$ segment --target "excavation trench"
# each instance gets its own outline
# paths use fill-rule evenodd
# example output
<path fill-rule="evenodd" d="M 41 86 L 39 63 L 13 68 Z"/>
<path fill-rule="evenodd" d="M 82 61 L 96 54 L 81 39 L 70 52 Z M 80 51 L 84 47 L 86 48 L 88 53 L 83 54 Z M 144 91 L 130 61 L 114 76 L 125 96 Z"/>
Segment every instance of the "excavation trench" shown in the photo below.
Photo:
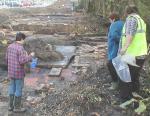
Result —
<path fill-rule="evenodd" d="M 67 34 L 62 31 L 64 33 L 53 33 L 55 34 L 47 33 L 45 34 L 37 31 L 35 34 L 35 28 L 34 31 L 28 29 L 31 25 L 25 25 L 27 28 L 21 31 L 27 35 L 27 37 L 25 45 L 25 49 L 29 52 L 34 51 L 38 60 L 38 66 L 34 69 L 30 69 L 30 62 L 26 67 L 27 73 L 25 79 L 25 85 L 23 95 L 23 99 L 27 108 L 28 106 L 28 112 L 22 115 L 32 115 L 38 109 L 40 104 L 45 104 L 44 100 L 46 99 L 48 95 L 54 94 L 58 94 L 62 91 L 70 88 L 71 83 L 75 83 L 82 79 L 83 75 L 90 74 L 88 73 L 93 73 L 93 69 L 96 74 L 97 67 L 94 66 L 90 72 L 88 69 L 94 61 L 95 62 L 100 65 L 103 66 L 105 62 L 106 46 L 106 36 L 99 36 L 92 34 L 90 36 L 85 34 L 86 35 Z M 2 96 L 5 100 L 2 101 L 2 103 L 5 103 L 2 108 L 6 107 L 7 103 L 7 80 L 6 82 L 7 72 L 5 68 L 0 71 L 3 72 L 0 76 L 1 81 L 0 85 L 2 92 Z M 15 31 L 10 31 L 6 29 L 4 31 L 6 32 L 6 36 L 10 42 L 10 43 L 14 41 L 15 33 L 20 30 L 20 25 L 18 25 Z M 2 44 L 1 52 L 3 57 L 1 64 L 1 66 L 5 67 L 4 57 L 7 46 Z M 36 29 L 41 29 L 40 27 L 36 27 Z M 8 109 L 3 109 L 4 111 Z M 15 113 L 11 115 L 16 115 Z M 54 100 L 53 96 L 52 98 Z"/>
<path fill-rule="evenodd" d="M 58 0 L 55 4 L 44 8 L 23 8 L 1 9 L 0 12 L 0 93 L 1 91 L 0 100 L 0 116 L 38 116 L 92 116 L 90 115 L 99 116 L 126 116 L 137 115 L 134 111 L 132 103 L 126 111 L 118 108 L 120 104 L 119 94 L 118 91 L 113 91 L 109 90 L 111 79 L 106 64 L 107 38 L 106 36 L 107 28 L 103 26 L 107 24 L 107 20 L 101 16 L 88 16 L 83 12 L 73 12 L 71 8 L 71 0 Z M 23 95 L 24 106 L 27 108 L 27 112 L 20 114 L 8 112 L 8 90 L 7 69 L 5 61 L 5 54 L 7 46 L 15 40 L 15 36 L 18 31 L 24 32 L 27 36 L 25 48 L 29 53 L 33 51 L 35 52 L 38 59 L 38 64 L 36 68 L 32 69 L 30 67 L 30 62 L 26 67 L 26 74 Z M 141 89 L 140 94 L 143 98 L 148 98 L 150 95 L 149 89 L 150 87 L 149 83 L 150 81 L 148 72 L 149 66 L 148 60 L 142 71 L 142 74 L 140 78 Z M 146 111 L 142 115 L 148 116 L 150 111 L 149 105 Z"/>

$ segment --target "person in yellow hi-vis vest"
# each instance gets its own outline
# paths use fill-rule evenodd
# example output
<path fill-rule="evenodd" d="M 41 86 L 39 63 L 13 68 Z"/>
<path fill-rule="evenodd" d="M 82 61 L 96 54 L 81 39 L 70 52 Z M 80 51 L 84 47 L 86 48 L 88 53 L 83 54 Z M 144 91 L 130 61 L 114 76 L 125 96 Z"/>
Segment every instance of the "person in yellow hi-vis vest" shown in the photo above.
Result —
<path fill-rule="evenodd" d="M 127 6 L 125 11 L 125 15 L 127 16 L 123 29 L 122 33 L 121 42 L 120 41 L 121 48 L 119 52 L 122 56 L 124 55 L 128 56 L 127 55 L 135 57 L 135 61 L 136 65 L 128 64 L 131 77 L 131 82 L 124 82 L 120 80 L 119 87 L 120 91 L 120 95 L 121 97 L 124 101 L 128 100 L 132 98 L 132 92 L 138 92 L 140 88 L 139 83 L 139 77 L 140 71 L 144 63 L 146 55 L 147 55 L 147 49 L 146 32 L 146 25 L 143 19 L 139 16 L 137 7 L 135 6 Z M 128 60 L 130 60 L 129 57 Z M 139 66 L 136 66 L 137 65 Z"/>

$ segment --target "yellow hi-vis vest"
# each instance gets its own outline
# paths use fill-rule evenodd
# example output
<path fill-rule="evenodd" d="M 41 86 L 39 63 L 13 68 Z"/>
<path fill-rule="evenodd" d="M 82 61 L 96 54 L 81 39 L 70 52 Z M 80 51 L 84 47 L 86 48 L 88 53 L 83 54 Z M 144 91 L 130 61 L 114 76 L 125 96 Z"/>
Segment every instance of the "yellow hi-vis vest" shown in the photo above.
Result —
<path fill-rule="evenodd" d="M 126 53 L 124 54 L 128 54 L 134 56 L 138 56 L 147 55 L 147 48 L 146 33 L 146 25 L 142 18 L 138 15 L 132 15 L 127 18 L 129 18 L 133 17 L 137 19 L 138 24 L 137 28 L 136 33 L 133 38 L 131 43 L 127 49 Z M 121 39 L 122 43 L 122 47 L 124 46 L 126 39 L 126 33 L 125 35 L 126 31 L 126 26 L 124 25 L 122 32 L 122 39 L 121 37 L 122 41 Z"/>

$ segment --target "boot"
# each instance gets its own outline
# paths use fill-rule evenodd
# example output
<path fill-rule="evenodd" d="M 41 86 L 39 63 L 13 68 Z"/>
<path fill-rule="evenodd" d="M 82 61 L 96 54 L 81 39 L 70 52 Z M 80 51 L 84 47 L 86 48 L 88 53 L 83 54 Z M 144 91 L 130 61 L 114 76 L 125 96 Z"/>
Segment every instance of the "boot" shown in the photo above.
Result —
<path fill-rule="evenodd" d="M 10 95 L 9 98 L 9 109 L 7 110 L 12 111 L 13 111 L 14 107 L 13 102 L 14 104 L 14 95 Z"/>
<path fill-rule="evenodd" d="M 26 111 L 26 109 L 21 107 L 21 97 L 16 97 L 15 95 L 15 97 L 14 101 L 15 99 L 14 104 L 14 110 L 13 111 L 17 113 L 21 112 L 19 113 L 24 112 Z"/>

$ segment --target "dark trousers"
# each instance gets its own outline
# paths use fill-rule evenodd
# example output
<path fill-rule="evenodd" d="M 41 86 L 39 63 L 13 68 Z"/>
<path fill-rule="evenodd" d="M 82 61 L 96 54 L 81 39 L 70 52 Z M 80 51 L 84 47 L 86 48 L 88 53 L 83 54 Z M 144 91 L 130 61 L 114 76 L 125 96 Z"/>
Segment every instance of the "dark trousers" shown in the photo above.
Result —
<path fill-rule="evenodd" d="M 112 60 L 109 60 L 107 64 L 108 68 L 109 71 L 113 82 L 117 82 L 118 80 L 118 76 L 114 67 L 112 63 Z"/>
<path fill-rule="evenodd" d="M 145 59 L 136 59 L 136 64 L 140 66 L 141 67 L 137 67 L 129 65 L 130 75 L 131 73 L 131 78 L 132 82 L 127 83 L 122 81 L 119 79 L 119 85 L 120 93 L 120 97 L 124 99 L 130 99 L 132 96 L 132 92 L 138 92 L 140 88 L 139 79 L 140 74 L 140 70 L 141 70 L 144 63 Z"/>

